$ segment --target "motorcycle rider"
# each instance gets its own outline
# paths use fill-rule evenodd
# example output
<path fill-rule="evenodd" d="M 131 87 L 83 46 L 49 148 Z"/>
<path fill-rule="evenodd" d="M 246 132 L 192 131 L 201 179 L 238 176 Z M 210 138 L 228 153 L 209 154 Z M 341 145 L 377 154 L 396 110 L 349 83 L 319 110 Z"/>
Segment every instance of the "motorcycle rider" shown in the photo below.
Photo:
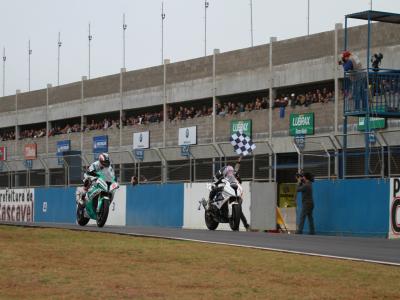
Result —
<path fill-rule="evenodd" d="M 112 169 L 110 162 L 110 158 L 108 153 L 101 153 L 96 161 L 92 163 L 84 174 L 83 187 L 79 189 L 77 189 L 76 196 L 77 199 L 80 204 L 84 206 L 86 201 L 86 195 L 92 183 L 95 179 L 92 177 L 97 177 L 97 172 L 105 168 L 110 168 Z"/>
<path fill-rule="evenodd" d="M 215 174 L 214 179 L 213 189 L 211 191 L 209 195 L 209 199 L 212 200 L 215 196 L 217 192 L 216 186 L 220 183 L 221 179 L 229 177 L 234 177 L 240 185 L 242 181 L 239 174 L 240 165 L 242 157 L 240 155 L 234 167 L 230 165 L 223 167 Z M 240 217 L 240 218 L 246 230 L 246 231 L 250 231 L 251 229 L 243 212 L 243 210 Z"/>

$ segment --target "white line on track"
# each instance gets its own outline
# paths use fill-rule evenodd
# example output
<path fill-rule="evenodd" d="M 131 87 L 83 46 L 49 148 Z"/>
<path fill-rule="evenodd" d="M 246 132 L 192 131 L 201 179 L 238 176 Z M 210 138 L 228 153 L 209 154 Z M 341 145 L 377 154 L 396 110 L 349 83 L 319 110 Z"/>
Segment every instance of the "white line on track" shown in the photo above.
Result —
<path fill-rule="evenodd" d="M 75 231 L 95 232 L 100 233 L 108 233 L 112 234 L 133 236 L 137 237 L 152 238 L 182 241 L 196 242 L 201 243 L 228 246 L 245 248 L 270 251 L 291 254 L 304 255 L 309 256 L 326 258 L 344 260 L 350 261 L 371 263 L 399 267 L 400 263 L 385 261 L 365 259 L 359 258 L 339 256 L 309 252 L 291 250 L 275 248 L 246 245 L 230 243 L 223 242 L 209 241 L 205 240 L 184 238 L 164 235 L 157 235 L 140 233 L 130 232 L 123 232 L 103 231 L 93 230 L 82 228 L 61 227 L 41 225 L 35 224 L 15 224 L 2 223 L 2 225 L 6 225 L 26 227 L 46 228 L 57 229 L 65 229 Z"/>
<path fill-rule="evenodd" d="M 308 252 L 299 251 L 282 249 L 276 248 L 265 247 L 246 245 L 230 243 L 210 241 L 204 240 L 192 239 L 176 237 L 164 236 L 136 233 L 115 233 L 117 234 L 128 235 L 140 237 L 144 237 L 164 239 L 172 240 L 185 241 L 196 242 L 200 243 L 220 245 L 238 247 L 245 248 L 262 250 L 293 254 L 303 255 L 310 256 L 328 258 L 359 262 L 363 262 L 379 264 L 393 266 L 400 266 L 400 263 L 391 262 L 375 260 L 347 257 L 331 255 Z"/>

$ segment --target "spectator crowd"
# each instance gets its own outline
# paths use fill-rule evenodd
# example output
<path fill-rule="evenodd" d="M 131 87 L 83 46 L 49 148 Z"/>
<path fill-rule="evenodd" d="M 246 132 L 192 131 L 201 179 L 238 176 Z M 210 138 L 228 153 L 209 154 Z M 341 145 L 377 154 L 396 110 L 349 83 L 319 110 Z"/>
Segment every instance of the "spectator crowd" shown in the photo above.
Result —
<path fill-rule="evenodd" d="M 15 139 L 15 132 L 14 130 L 12 131 L 5 131 L 1 133 L 0 134 L 0 141 L 16 140 Z"/>
<path fill-rule="evenodd" d="M 309 106 L 315 103 L 326 103 L 334 101 L 334 92 L 323 88 L 298 94 L 292 93 L 286 94 L 282 94 L 273 101 L 273 108 L 283 108 L 289 106 L 293 108 L 297 106 Z M 269 108 L 269 99 L 266 97 L 257 97 L 253 100 L 249 101 L 226 101 L 216 104 L 216 112 L 217 116 L 233 115 L 244 112 L 267 109 Z M 175 121 L 191 119 L 212 115 L 213 111 L 211 105 L 195 106 L 191 105 L 187 106 L 182 105 L 178 107 L 169 106 L 167 112 L 167 117 L 169 121 Z M 163 121 L 163 111 L 155 112 L 138 113 L 134 115 L 123 115 L 122 120 L 122 126 L 131 126 L 154 123 L 158 123 Z M 119 117 L 115 118 L 107 117 L 102 121 L 97 121 L 93 119 L 89 121 L 87 125 L 82 128 L 85 133 L 92 130 L 105 130 L 115 128 L 120 129 L 120 123 Z M 49 130 L 48 136 L 81 132 L 81 125 L 78 123 L 71 125 L 68 124 L 62 127 L 56 126 Z M 30 129 L 22 130 L 19 135 L 19 139 L 34 138 L 38 138 L 46 136 L 46 128 Z M 0 133 L 0 141 L 15 140 L 15 133 L 13 130 Z"/>
<path fill-rule="evenodd" d="M 191 119 L 199 117 L 208 116 L 212 114 L 212 108 L 211 106 L 207 107 L 208 106 L 204 105 L 200 108 L 196 108 L 193 106 L 188 107 L 180 106 L 179 109 L 173 107 L 169 107 L 167 112 L 168 118 L 171 121 L 175 121 L 182 120 Z"/>

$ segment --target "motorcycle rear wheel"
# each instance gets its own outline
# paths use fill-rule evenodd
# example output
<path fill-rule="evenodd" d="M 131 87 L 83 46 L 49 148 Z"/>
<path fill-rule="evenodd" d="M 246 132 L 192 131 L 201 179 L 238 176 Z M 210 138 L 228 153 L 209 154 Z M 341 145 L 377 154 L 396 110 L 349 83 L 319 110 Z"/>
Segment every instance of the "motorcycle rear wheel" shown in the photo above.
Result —
<path fill-rule="evenodd" d="M 209 230 L 214 230 L 218 227 L 219 223 L 215 221 L 213 217 L 211 212 L 208 210 L 206 210 L 205 213 L 205 221 L 206 225 Z"/>
<path fill-rule="evenodd" d="M 99 212 L 97 212 L 96 221 L 98 227 L 103 227 L 105 224 L 107 220 L 109 212 L 109 201 L 106 199 L 104 199 L 102 203 L 102 208 L 101 206 Z"/>
<path fill-rule="evenodd" d="M 232 206 L 232 215 L 230 219 L 229 220 L 229 224 L 231 228 L 233 231 L 237 231 L 239 230 L 240 222 L 240 218 L 242 211 L 241 206 L 240 204 L 236 204 Z"/>
<path fill-rule="evenodd" d="M 86 226 L 90 219 L 85 217 L 84 213 L 84 209 L 85 209 L 82 205 L 78 203 L 77 208 L 76 215 L 77 221 L 80 226 Z"/>

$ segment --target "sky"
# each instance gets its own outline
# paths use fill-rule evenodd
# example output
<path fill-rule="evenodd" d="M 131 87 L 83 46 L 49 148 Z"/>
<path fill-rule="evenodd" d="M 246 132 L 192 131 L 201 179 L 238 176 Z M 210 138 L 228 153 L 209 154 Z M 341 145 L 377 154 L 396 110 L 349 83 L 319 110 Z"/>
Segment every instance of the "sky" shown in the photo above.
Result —
<path fill-rule="evenodd" d="M 31 40 L 31 90 L 45 88 L 48 83 L 57 85 L 58 33 L 61 32 L 60 65 L 60 85 L 81 80 L 81 76 L 88 75 L 88 24 L 91 23 L 91 78 L 118 73 L 123 64 L 122 14 L 126 14 L 126 65 L 127 71 L 149 67 L 161 64 L 161 0 L 0 0 L 0 48 L 5 47 L 6 55 L 5 84 L 5 95 L 15 94 L 16 88 L 24 92 L 28 90 L 28 41 Z M 174 62 L 204 56 L 204 0 L 164 0 L 164 57 Z M 207 52 L 209 56 L 216 47 L 223 52 L 251 46 L 250 0 L 208 0 L 209 4 L 207 11 Z M 276 36 L 280 40 L 307 35 L 307 0 L 253 0 L 253 29 L 254 45 L 267 44 L 271 36 Z M 344 14 L 367 10 L 370 6 L 370 0 L 310 0 L 310 34 L 334 29 L 335 23 L 344 23 Z M 373 0 L 373 9 L 400 13 L 400 0 Z M 362 24 L 353 20 L 350 25 Z M 0 96 L 4 91 L 0 83 Z M 3 79 L 0 71 L 1 84 Z"/>

